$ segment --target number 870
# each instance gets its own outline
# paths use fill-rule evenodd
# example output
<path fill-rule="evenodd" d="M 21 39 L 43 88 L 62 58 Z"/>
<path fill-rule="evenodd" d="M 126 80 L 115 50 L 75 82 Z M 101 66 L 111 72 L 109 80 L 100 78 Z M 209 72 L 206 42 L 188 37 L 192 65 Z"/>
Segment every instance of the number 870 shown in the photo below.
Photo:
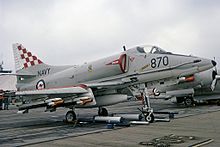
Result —
<path fill-rule="evenodd" d="M 167 56 L 163 56 L 165 57 L 160 57 L 152 58 L 151 61 L 151 67 L 153 68 L 160 67 L 162 63 L 165 67 L 166 66 L 169 64 L 169 60 Z"/>

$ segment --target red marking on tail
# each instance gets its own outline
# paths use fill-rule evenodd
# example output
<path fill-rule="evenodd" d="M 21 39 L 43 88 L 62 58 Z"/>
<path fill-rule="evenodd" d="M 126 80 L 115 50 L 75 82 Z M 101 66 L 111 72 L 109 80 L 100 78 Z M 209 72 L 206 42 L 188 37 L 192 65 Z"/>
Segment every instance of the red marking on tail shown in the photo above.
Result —
<path fill-rule="evenodd" d="M 24 68 L 26 68 L 36 65 L 44 63 L 35 56 L 33 56 L 31 52 L 28 52 L 26 48 L 22 48 L 21 44 L 19 47 L 18 45 L 18 49 L 22 60 L 23 58 L 24 62 Z"/>

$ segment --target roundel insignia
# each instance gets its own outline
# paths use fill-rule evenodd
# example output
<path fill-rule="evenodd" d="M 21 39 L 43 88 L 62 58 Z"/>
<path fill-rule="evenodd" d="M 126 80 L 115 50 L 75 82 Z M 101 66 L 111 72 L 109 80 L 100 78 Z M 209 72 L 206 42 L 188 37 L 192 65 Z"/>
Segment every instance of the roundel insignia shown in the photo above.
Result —
<path fill-rule="evenodd" d="M 38 81 L 36 85 L 36 89 L 41 90 L 41 89 L 45 89 L 45 84 L 44 80 L 39 80 L 41 81 Z"/>
<path fill-rule="evenodd" d="M 155 88 L 153 88 L 153 92 L 154 96 L 159 96 L 160 94 L 160 92 Z"/>

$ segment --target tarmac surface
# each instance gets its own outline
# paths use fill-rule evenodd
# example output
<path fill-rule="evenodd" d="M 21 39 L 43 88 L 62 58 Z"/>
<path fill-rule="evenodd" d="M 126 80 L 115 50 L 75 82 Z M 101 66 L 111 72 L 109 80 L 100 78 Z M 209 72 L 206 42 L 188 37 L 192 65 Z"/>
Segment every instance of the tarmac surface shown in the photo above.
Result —
<path fill-rule="evenodd" d="M 107 146 L 105 147 L 114 146 L 169 146 L 188 146 L 206 141 L 210 144 L 206 145 L 207 146 L 220 147 L 220 106 L 214 105 L 206 105 L 186 108 L 182 105 L 178 106 L 169 101 L 155 100 L 150 100 L 155 111 L 161 111 L 178 112 L 179 114 L 175 115 L 175 119 L 173 119 L 169 122 L 157 122 L 147 125 L 131 125 L 130 127 L 124 126 L 116 126 L 112 129 L 108 129 L 106 123 L 94 123 L 94 122 L 75 124 L 67 124 L 63 122 L 64 116 L 68 109 L 61 108 L 54 112 L 44 112 L 44 109 L 38 109 L 32 110 L 27 114 L 16 114 L 17 110 L 13 108 L 10 110 L 6 110 L 0 111 L 0 146 L 31 146 L 35 147 L 50 146 L 58 147 L 67 146 Z M 108 107 L 107 106 L 109 113 L 123 113 L 136 114 L 140 112 L 136 109 L 141 106 L 141 102 L 127 102 Z M 78 118 L 91 119 L 95 115 L 97 115 L 97 109 L 76 109 L 76 111 Z M 159 115 L 164 117 L 168 115 Z"/>

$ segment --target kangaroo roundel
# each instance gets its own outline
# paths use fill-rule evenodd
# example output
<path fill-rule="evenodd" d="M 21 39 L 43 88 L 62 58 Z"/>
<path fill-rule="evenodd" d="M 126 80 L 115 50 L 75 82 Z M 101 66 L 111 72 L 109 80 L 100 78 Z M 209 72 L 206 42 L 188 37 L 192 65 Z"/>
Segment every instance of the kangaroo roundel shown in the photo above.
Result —
<path fill-rule="evenodd" d="M 41 80 L 37 82 L 36 89 L 41 90 L 41 89 L 45 89 L 45 84 L 44 80 Z"/>

